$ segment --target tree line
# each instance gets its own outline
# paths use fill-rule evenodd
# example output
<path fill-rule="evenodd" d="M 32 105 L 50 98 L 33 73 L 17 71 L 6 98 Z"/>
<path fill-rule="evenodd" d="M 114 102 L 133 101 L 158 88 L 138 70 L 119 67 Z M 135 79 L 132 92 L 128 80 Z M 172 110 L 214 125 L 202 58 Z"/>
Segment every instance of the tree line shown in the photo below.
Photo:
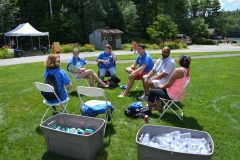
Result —
<path fill-rule="evenodd" d="M 164 19 L 165 24 L 171 23 L 176 26 L 176 30 L 173 32 L 186 34 L 190 36 L 197 35 L 207 35 L 208 33 L 207 28 L 215 28 L 218 35 L 240 37 L 240 10 L 228 11 L 220 10 L 221 6 L 219 0 L 135 0 L 51 0 L 51 8 L 50 5 L 49 0 L 0 0 L 0 44 L 4 43 L 3 34 L 4 33 L 13 29 L 19 25 L 19 24 L 28 22 L 39 31 L 51 33 L 50 34 L 51 41 L 57 41 L 63 43 L 88 43 L 88 35 L 94 30 L 100 28 L 118 29 L 124 31 L 124 41 L 128 42 L 132 39 L 137 38 L 148 39 L 155 37 L 150 33 L 154 34 L 150 28 L 160 19 Z M 53 10 L 51 15 L 50 8 Z M 164 28 L 163 24 L 160 25 Z"/>

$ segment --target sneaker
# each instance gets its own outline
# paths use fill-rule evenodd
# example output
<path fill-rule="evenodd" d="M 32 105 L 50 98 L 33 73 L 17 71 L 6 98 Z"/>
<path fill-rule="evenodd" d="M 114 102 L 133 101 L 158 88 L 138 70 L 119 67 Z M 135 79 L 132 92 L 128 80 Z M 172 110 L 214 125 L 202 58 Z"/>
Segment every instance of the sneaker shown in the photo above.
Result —
<path fill-rule="evenodd" d="M 147 101 L 148 100 L 148 96 L 144 95 L 146 94 L 144 92 L 143 95 L 137 98 L 140 100 Z"/>

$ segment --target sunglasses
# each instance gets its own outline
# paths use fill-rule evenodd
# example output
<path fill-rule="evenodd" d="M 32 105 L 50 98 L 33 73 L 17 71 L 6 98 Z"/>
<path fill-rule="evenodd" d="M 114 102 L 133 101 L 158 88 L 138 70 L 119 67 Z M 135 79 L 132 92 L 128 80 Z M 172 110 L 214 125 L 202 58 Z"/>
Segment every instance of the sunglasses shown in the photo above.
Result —
<path fill-rule="evenodd" d="M 162 51 L 162 53 L 169 53 L 166 51 Z"/>

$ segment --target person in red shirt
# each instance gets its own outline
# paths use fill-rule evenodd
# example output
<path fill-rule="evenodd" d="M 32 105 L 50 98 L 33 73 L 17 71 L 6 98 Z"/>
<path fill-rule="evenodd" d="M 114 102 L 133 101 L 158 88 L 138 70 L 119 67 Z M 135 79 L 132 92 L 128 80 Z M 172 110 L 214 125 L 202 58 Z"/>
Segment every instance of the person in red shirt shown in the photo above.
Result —
<path fill-rule="evenodd" d="M 137 53 L 137 43 L 134 41 L 132 41 L 133 48 L 134 54 Z"/>

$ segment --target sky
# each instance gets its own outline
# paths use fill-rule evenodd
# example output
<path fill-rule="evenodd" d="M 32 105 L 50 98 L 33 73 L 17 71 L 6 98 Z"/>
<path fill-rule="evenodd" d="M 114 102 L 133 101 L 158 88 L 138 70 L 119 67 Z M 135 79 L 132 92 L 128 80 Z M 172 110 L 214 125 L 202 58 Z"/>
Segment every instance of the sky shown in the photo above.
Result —
<path fill-rule="evenodd" d="M 240 9 L 240 0 L 219 0 L 221 4 L 221 7 L 223 8 L 220 8 L 225 10 L 226 11 L 230 11 L 238 9 L 236 8 Z"/>

